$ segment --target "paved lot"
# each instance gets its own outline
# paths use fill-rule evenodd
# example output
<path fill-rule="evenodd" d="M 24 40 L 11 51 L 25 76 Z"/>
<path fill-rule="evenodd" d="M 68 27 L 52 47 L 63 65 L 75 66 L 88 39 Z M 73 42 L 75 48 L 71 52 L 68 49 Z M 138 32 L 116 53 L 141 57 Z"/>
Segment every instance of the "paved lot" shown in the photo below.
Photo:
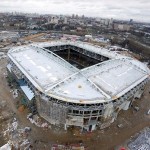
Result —
<path fill-rule="evenodd" d="M 131 140 L 132 141 L 128 143 L 128 148 L 132 150 L 150 150 L 150 128 L 147 128 L 143 130 L 138 136 Z"/>

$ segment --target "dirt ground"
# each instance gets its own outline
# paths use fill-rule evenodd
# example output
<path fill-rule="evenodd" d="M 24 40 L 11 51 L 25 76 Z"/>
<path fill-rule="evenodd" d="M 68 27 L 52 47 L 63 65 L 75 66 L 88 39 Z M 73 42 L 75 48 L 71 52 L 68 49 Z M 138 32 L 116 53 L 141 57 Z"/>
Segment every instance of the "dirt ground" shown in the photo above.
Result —
<path fill-rule="evenodd" d="M 28 36 L 22 39 L 26 40 L 30 40 L 35 39 L 44 35 L 46 35 L 44 33 L 40 33 L 39 34 L 31 35 Z"/>
<path fill-rule="evenodd" d="M 3 58 L 0 62 L 0 117 L 0 146 L 4 145 L 3 144 L 7 143 L 9 137 L 5 137 L 4 138 L 3 133 L 7 128 L 7 124 L 15 117 L 16 117 L 20 125 L 20 126 L 24 127 L 28 126 L 31 127 L 31 131 L 30 138 L 32 142 L 33 149 L 38 150 L 49 150 L 51 145 L 51 144 L 56 143 L 62 144 L 71 143 L 78 143 L 82 141 L 84 146 L 85 145 L 88 149 L 89 150 L 113 150 L 116 146 L 121 145 L 124 141 L 128 139 L 136 133 L 143 129 L 144 127 L 149 126 L 150 126 L 150 116 L 146 115 L 146 113 L 150 108 L 150 93 L 149 95 L 150 87 L 150 83 L 148 84 L 143 96 L 139 101 L 138 99 L 136 104 L 140 108 L 137 112 L 131 108 L 127 111 L 121 111 L 118 116 L 118 118 L 110 127 L 103 130 L 98 130 L 92 133 L 88 133 L 80 135 L 74 135 L 74 133 L 70 131 L 66 132 L 67 131 L 63 131 L 58 128 L 50 129 L 46 130 L 42 128 L 40 128 L 34 125 L 28 120 L 27 119 L 28 110 L 26 109 L 22 112 L 18 111 L 17 107 L 16 106 L 16 99 L 13 98 L 10 87 L 7 84 L 6 78 L 4 77 L 4 73 L 6 73 L 6 67 L 7 61 Z M 117 125 L 119 124 L 123 124 L 123 128 L 118 128 Z"/>

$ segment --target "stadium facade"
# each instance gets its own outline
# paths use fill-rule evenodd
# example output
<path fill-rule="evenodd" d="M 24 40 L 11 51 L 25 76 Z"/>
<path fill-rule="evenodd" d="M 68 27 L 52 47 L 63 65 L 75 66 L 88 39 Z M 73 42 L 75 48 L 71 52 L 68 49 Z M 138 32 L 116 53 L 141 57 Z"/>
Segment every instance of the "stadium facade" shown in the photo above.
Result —
<path fill-rule="evenodd" d="M 11 49 L 8 53 L 8 63 L 7 68 L 9 73 L 18 83 L 20 87 L 25 94 L 29 102 L 35 100 L 34 106 L 35 105 L 40 116 L 42 117 L 52 124 L 59 125 L 63 125 L 66 129 L 73 126 L 79 127 L 83 130 L 92 131 L 99 127 L 102 128 L 109 126 L 117 117 L 117 115 L 120 110 L 127 110 L 135 99 L 136 98 L 141 96 L 144 90 L 145 84 L 149 81 L 150 71 L 147 66 L 132 58 L 122 55 L 117 52 L 87 43 L 66 41 L 53 41 L 55 42 L 43 43 L 39 43 L 26 46 L 18 47 Z"/>

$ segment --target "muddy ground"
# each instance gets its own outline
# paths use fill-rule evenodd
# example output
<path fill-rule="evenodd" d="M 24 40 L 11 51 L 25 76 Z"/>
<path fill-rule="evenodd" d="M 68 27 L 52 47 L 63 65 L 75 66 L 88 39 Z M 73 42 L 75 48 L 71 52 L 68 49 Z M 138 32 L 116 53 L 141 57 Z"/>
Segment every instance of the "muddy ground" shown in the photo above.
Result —
<path fill-rule="evenodd" d="M 146 113 L 150 107 L 150 93 L 149 95 L 150 87 L 150 83 L 148 84 L 143 96 L 140 100 L 137 100 L 137 104 L 140 109 L 137 112 L 131 108 L 127 111 L 121 111 L 119 114 L 118 118 L 110 127 L 103 130 L 98 130 L 92 133 L 86 133 L 81 135 L 79 134 L 75 134 L 75 136 L 73 131 L 68 131 L 68 132 L 60 130 L 58 127 L 54 128 L 45 130 L 44 128 L 40 128 L 34 125 L 28 120 L 27 119 L 28 110 L 26 109 L 22 112 L 18 111 L 16 104 L 17 99 L 14 99 L 11 92 L 10 93 L 11 88 L 7 85 L 7 81 L 5 77 L 4 78 L 4 74 L 6 71 L 6 65 L 7 63 L 6 59 L 2 59 L 1 61 L 0 59 L 0 146 L 4 145 L 9 140 L 9 136 L 4 136 L 4 132 L 7 128 L 7 124 L 15 117 L 16 117 L 21 127 L 25 127 L 27 126 L 31 127 L 30 140 L 31 138 L 33 149 L 38 150 L 49 150 L 52 144 L 55 143 L 63 144 L 70 143 L 78 143 L 82 141 L 85 146 L 88 147 L 88 150 L 110 150 L 114 149 L 117 145 L 121 145 L 124 141 L 128 139 L 136 133 L 143 129 L 144 127 L 149 126 L 150 128 L 150 116 L 146 115 Z M 117 125 L 119 124 L 123 124 L 123 128 L 118 128 Z"/>

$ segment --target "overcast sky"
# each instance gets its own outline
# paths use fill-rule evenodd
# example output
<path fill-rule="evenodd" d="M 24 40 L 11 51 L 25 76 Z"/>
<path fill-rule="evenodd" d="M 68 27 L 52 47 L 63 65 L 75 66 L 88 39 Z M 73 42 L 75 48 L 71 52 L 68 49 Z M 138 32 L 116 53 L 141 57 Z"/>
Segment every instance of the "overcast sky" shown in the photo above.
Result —
<path fill-rule="evenodd" d="M 25 12 L 42 13 L 43 14 L 47 13 L 54 14 L 75 14 L 88 16 L 99 17 L 109 18 L 128 19 L 134 19 L 134 20 L 150 22 L 150 0 L 0 0 L 0 11 L 4 12 L 10 12 L 14 11 Z"/>

